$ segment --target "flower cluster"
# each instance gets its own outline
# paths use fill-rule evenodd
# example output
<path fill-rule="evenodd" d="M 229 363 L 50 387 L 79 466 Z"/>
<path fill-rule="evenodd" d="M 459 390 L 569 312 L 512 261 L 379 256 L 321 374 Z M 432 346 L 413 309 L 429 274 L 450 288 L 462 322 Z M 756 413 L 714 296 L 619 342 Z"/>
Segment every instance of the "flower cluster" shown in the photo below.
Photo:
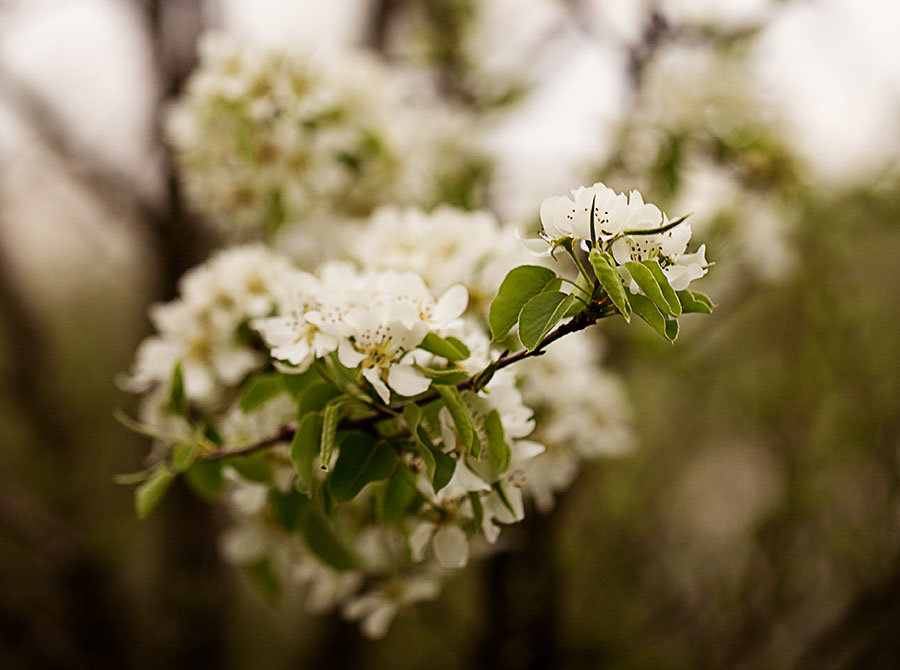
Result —
<path fill-rule="evenodd" d="M 687 254 L 686 249 L 691 237 L 691 225 L 682 219 L 670 222 L 656 205 L 644 202 L 640 193 L 634 190 L 627 196 L 612 189 L 601 183 L 597 183 L 590 187 L 581 187 L 571 192 L 571 196 L 553 196 L 543 201 L 540 211 L 542 226 L 541 239 L 524 241 L 532 250 L 549 253 L 562 240 L 569 239 L 581 242 L 586 250 L 600 242 L 610 250 L 619 271 L 632 293 L 641 293 L 642 289 L 632 277 L 625 264 L 630 262 L 657 261 L 673 290 L 686 290 L 692 281 L 706 275 L 705 244 L 696 253 Z"/>
<path fill-rule="evenodd" d="M 504 276 L 513 266 L 529 262 L 529 254 L 517 244 L 511 229 L 500 225 L 494 216 L 487 211 L 465 212 L 444 205 L 427 214 L 415 207 L 401 208 L 386 206 L 375 211 L 370 219 L 348 235 L 347 254 L 366 269 L 377 270 L 412 271 L 420 275 L 432 291 L 444 291 L 463 278 L 469 293 L 470 311 L 473 315 L 483 315 Z"/>
<path fill-rule="evenodd" d="M 149 469 L 137 474 L 136 508 L 143 517 L 156 505 L 175 476 L 182 475 L 203 497 L 223 500 L 234 522 L 220 540 L 226 559 L 287 588 L 301 588 L 311 609 L 338 609 L 372 637 L 382 636 L 401 607 L 436 596 L 448 571 L 465 567 L 473 552 L 484 553 L 496 546 L 505 527 L 522 521 L 529 503 L 546 511 L 575 476 L 583 460 L 626 451 L 630 441 L 628 405 L 616 378 L 600 369 L 599 340 L 586 334 L 567 338 L 544 357 L 545 348 L 610 316 L 638 314 L 668 339 L 674 339 L 681 311 L 710 311 L 709 299 L 684 289 L 706 271 L 702 252 L 685 254 L 690 228 L 679 228 L 634 192 L 629 199 L 598 184 L 542 206 L 544 248 L 564 247 L 583 276 L 574 282 L 549 266 L 518 263 L 527 252 L 488 213 L 381 209 L 349 238 L 349 262 L 327 261 L 310 273 L 260 244 L 223 250 L 182 278 L 178 300 L 151 309 L 157 332 L 141 345 L 126 387 L 145 394 L 138 428 L 158 440 Z M 577 255 L 576 241 L 586 242 L 595 274 L 589 275 Z M 490 283 L 500 286 L 486 311 Z"/>
<path fill-rule="evenodd" d="M 169 140 L 175 148 L 183 184 L 193 207 L 244 236 L 275 232 L 300 220 L 306 224 L 367 215 L 376 204 L 389 202 L 433 204 L 447 195 L 447 189 L 471 176 L 483 162 L 468 143 L 456 139 L 472 135 L 462 114 L 432 101 L 410 99 L 401 82 L 377 61 L 362 54 L 344 54 L 318 59 L 303 54 L 239 44 L 222 34 L 209 34 L 201 40 L 200 67 L 187 83 L 186 93 L 170 111 L 167 126 Z"/>

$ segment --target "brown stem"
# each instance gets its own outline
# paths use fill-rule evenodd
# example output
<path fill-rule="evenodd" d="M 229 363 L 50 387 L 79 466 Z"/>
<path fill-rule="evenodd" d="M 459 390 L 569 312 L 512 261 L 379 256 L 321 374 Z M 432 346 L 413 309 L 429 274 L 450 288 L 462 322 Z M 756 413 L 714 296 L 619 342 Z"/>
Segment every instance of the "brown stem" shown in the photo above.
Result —
<path fill-rule="evenodd" d="M 603 315 L 591 309 L 579 314 L 560 326 L 542 340 L 534 350 L 525 349 L 513 354 L 506 354 L 483 370 L 456 384 L 457 388 L 478 392 L 487 383 L 480 381 L 484 373 L 492 369 L 496 371 L 528 358 L 542 355 L 547 346 L 567 335 L 584 329 L 597 322 Z M 296 429 L 295 424 L 284 424 L 276 434 L 248 444 L 235 447 L 219 449 L 202 455 L 199 459 L 209 461 L 251 454 L 293 439 Z M 435 390 L 422 395 L 409 399 L 389 407 L 390 414 L 383 411 L 371 413 L 358 418 L 346 421 L 345 425 L 356 427 L 363 427 L 371 425 L 382 419 L 401 413 L 406 405 L 430 402 L 440 397 Z"/>

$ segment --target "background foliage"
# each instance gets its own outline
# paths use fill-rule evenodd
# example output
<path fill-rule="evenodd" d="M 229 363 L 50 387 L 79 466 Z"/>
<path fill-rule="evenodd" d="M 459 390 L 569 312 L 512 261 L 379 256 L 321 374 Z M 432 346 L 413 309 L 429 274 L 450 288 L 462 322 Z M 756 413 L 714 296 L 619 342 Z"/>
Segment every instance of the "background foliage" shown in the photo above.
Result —
<path fill-rule="evenodd" d="M 5 667 L 423 667 L 701 667 L 895 667 L 900 657 L 900 482 L 899 265 L 900 182 L 895 168 L 836 184 L 822 181 L 759 134 L 730 143 L 703 134 L 704 122 L 652 137 L 657 147 L 685 146 L 685 136 L 734 171 L 743 189 L 777 202 L 794 265 L 774 281 L 748 268 L 730 271 L 734 226 L 753 226 L 752 204 L 737 219 L 724 210 L 709 219 L 710 257 L 720 261 L 719 308 L 697 328 L 687 324 L 674 349 L 651 333 L 609 325 L 608 364 L 625 376 L 635 408 L 636 453 L 589 466 L 549 516 L 529 514 L 512 550 L 455 575 L 441 599 L 402 614 L 383 643 L 364 642 L 349 623 L 306 615 L 291 598 L 270 603 L 248 576 L 223 566 L 216 549 L 221 517 L 177 484 L 159 512 L 140 524 L 134 520 L 130 490 L 110 485 L 112 474 L 139 468 L 147 444 L 114 422 L 110 409 L 130 403 L 111 381 L 129 365 L 135 345 L 147 330 L 146 303 L 172 296 L 178 275 L 208 253 L 214 235 L 185 208 L 166 152 L 155 150 L 151 183 L 139 185 L 67 132 L 52 101 L 6 65 L 0 70 L 4 110 L 36 145 L 30 155 L 3 153 L 0 202 L 0 419 L 0 663 Z M 416 58 L 435 71 L 443 94 L 480 111 L 513 103 L 528 84 L 473 68 L 463 38 L 473 6 L 466 2 L 383 3 L 369 14 L 368 42 L 394 58 Z M 180 91 L 202 16 L 196 3 L 147 2 L 132 14 L 165 97 Z M 638 87 L 658 51 L 682 40 L 718 47 L 753 38 L 726 25 L 679 29 L 661 12 L 648 12 L 625 66 Z M 582 172 L 622 188 L 640 185 L 648 201 L 678 202 L 679 175 L 690 170 L 669 151 L 640 165 L 597 161 Z M 69 245 L 77 281 L 61 281 L 47 270 L 51 252 L 28 264 L 28 237 L 14 231 L 43 223 L 57 247 Z M 117 222 L 80 238 L 66 227 L 65 212 Z M 49 207 L 23 164 L 51 165 L 50 196 L 65 206 Z M 16 192 L 36 192 L 26 208 Z M 615 134 L 627 149 L 628 127 Z M 405 37 L 396 26 L 420 26 Z"/>

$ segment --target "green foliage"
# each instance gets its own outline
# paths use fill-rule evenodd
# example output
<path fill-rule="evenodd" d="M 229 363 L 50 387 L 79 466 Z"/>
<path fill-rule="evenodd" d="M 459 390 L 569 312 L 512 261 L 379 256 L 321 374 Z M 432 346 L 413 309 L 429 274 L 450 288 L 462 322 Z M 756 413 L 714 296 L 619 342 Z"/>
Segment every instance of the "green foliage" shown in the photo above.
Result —
<path fill-rule="evenodd" d="M 615 261 L 609 253 L 592 248 L 588 257 L 598 281 L 617 309 L 629 323 L 633 310 L 615 265 Z"/>
<path fill-rule="evenodd" d="M 397 454 L 386 441 L 377 441 L 369 434 L 357 431 L 352 431 L 342 435 L 338 459 L 333 470 L 328 479 L 328 490 L 335 501 L 340 503 L 351 500 L 370 482 L 386 479 L 392 472 L 397 460 Z"/>
<path fill-rule="evenodd" d="M 465 403 L 459 390 L 452 386 L 439 386 L 437 388 L 457 428 L 463 446 L 466 451 L 477 458 L 481 455 L 482 446 L 469 410 Z"/>
<path fill-rule="evenodd" d="M 486 416 L 484 424 L 488 443 L 488 455 L 489 461 L 496 473 L 500 474 L 506 471 L 509 466 L 511 455 L 509 446 L 506 441 L 502 424 L 498 411 L 494 409 Z"/>
<path fill-rule="evenodd" d="M 276 396 L 286 391 L 284 376 L 278 373 L 266 373 L 254 377 L 246 384 L 240 400 L 240 408 L 244 414 L 251 413 Z"/>
<path fill-rule="evenodd" d="M 322 417 L 317 413 L 312 412 L 305 414 L 298 424 L 290 448 L 290 456 L 292 465 L 308 491 L 313 491 L 315 484 L 313 469 L 313 461 L 319 452 L 322 429 Z"/>
<path fill-rule="evenodd" d="M 224 492 L 225 484 L 222 474 L 222 463 L 218 461 L 211 461 L 199 460 L 193 464 L 185 474 L 185 481 L 193 492 L 203 499 L 213 502 L 219 500 Z"/>
<path fill-rule="evenodd" d="M 631 304 L 635 313 L 652 328 L 659 334 L 670 341 L 674 341 L 677 336 L 678 330 L 677 321 L 667 319 L 653 302 L 645 296 L 639 295 L 631 295 Z M 670 323 L 675 326 L 669 326 Z"/>
<path fill-rule="evenodd" d="M 535 296 L 550 290 L 556 290 L 560 282 L 553 270 L 540 266 L 526 265 L 514 268 L 507 274 L 491 304 L 489 316 L 489 322 L 492 338 L 496 341 L 502 339 L 518 320 L 520 313 L 527 302 Z"/>
<path fill-rule="evenodd" d="M 358 569 L 362 563 L 361 559 L 343 538 L 327 516 L 308 499 L 301 496 L 297 501 L 298 508 L 297 525 L 310 549 L 324 562 L 339 571 Z"/>
<path fill-rule="evenodd" d="M 461 369 L 449 369 L 445 370 L 437 369 L 416 365 L 416 368 L 432 381 L 433 384 L 444 385 L 448 384 L 455 385 L 466 380 L 469 376 L 469 373 Z"/>
<path fill-rule="evenodd" d="M 555 291 L 548 291 L 532 297 L 524 306 L 519 315 L 519 336 L 526 349 L 530 351 L 534 350 L 555 325 L 560 321 L 576 301 L 571 295 Z"/>
<path fill-rule="evenodd" d="M 663 313 L 678 317 L 681 313 L 681 306 L 677 297 L 668 282 L 659 265 L 656 261 L 648 261 L 640 262 L 630 261 L 623 264 L 645 295 Z"/>
<path fill-rule="evenodd" d="M 327 469 L 329 463 L 335 446 L 338 424 L 340 420 L 343 407 L 346 400 L 346 396 L 337 396 L 328 402 L 322 412 L 322 423 L 320 443 L 320 465 L 323 470 Z"/>
<path fill-rule="evenodd" d="M 134 498 L 136 513 L 139 519 L 145 519 L 160 502 L 175 478 L 175 473 L 165 465 L 161 465 L 136 489 Z"/>
<path fill-rule="evenodd" d="M 176 472 L 185 472 L 193 465 L 200 453 L 200 444 L 195 440 L 194 440 L 177 445 L 172 451 L 172 465 Z"/>
<path fill-rule="evenodd" d="M 272 469 L 266 453 L 259 452 L 250 454 L 232 457 L 228 459 L 228 464 L 236 469 L 240 475 L 251 481 L 265 483 L 269 481 L 272 473 Z"/>
<path fill-rule="evenodd" d="M 684 313 L 700 313 L 707 314 L 711 313 L 715 306 L 708 296 L 700 293 L 683 290 L 676 293 L 682 306 Z"/>
<path fill-rule="evenodd" d="M 455 361 L 464 360 L 471 355 L 469 349 L 463 342 L 456 338 L 451 336 L 443 338 L 434 333 L 428 333 L 419 345 L 420 348 L 451 361 Z"/>
<path fill-rule="evenodd" d="M 170 384 L 170 389 L 169 408 L 172 413 L 182 416 L 186 414 L 187 409 L 181 361 L 178 361 L 175 365 L 173 371 Z"/>
<path fill-rule="evenodd" d="M 387 482 L 383 493 L 381 513 L 384 520 L 389 522 L 399 520 L 418 494 L 415 485 L 415 474 L 405 463 L 398 463 L 396 470 Z"/>
<path fill-rule="evenodd" d="M 300 396 L 298 412 L 301 417 L 310 412 L 319 412 L 325 409 L 326 405 L 333 399 L 340 395 L 339 391 L 324 381 L 315 381 L 308 384 Z"/>

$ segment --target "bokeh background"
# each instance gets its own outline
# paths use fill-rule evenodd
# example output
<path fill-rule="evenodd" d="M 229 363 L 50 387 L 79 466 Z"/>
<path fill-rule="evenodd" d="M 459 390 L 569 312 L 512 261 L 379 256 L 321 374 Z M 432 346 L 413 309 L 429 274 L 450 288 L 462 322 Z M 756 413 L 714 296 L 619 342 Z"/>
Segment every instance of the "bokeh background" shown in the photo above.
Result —
<path fill-rule="evenodd" d="M 894 668 L 900 665 L 900 174 L 897 161 L 900 144 L 900 5 L 890 0 L 659 0 L 308 0 L 3 0 L 0 11 L 0 666 L 11 668 L 351 667 L 766 668 Z M 186 205 L 162 128 L 163 109 L 181 90 L 195 62 L 197 37 L 212 27 L 267 46 L 297 45 L 322 53 L 360 46 L 409 71 L 479 120 L 479 139 L 493 165 L 471 205 L 490 207 L 504 220 L 533 224 L 542 198 L 600 179 L 620 190 L 636 187 L 674 216 L 692 210 L 695 234 L 718 263 L 702 287 L 721 305 L 711 317 L 688 322 L 675 348 L 655 340 L 649 330 L 606 327 L 607 365 L 628 383 L 636 450 L 589 465 L 548 516 L 530 513 L 511 550 L 473 564 L 451 578 L 440 600 L 402 612 L 385 641 L 369 642 L 335 616 L 308 616 L 299 602 L 267 599 L 245 574 L 224 564 L 216 547 L 222 514 L 178 486 L 150 520 L 135 521 L 130 488 L 112 485 L 113 474 L 140 468 L 149 445 L 114 421 L 113 409 L 134 410 L 134 400 L 115 385 L 149 328 L 147 305 L 173 297 L 178 277 L 220 243 L 219 233 Z"/>

